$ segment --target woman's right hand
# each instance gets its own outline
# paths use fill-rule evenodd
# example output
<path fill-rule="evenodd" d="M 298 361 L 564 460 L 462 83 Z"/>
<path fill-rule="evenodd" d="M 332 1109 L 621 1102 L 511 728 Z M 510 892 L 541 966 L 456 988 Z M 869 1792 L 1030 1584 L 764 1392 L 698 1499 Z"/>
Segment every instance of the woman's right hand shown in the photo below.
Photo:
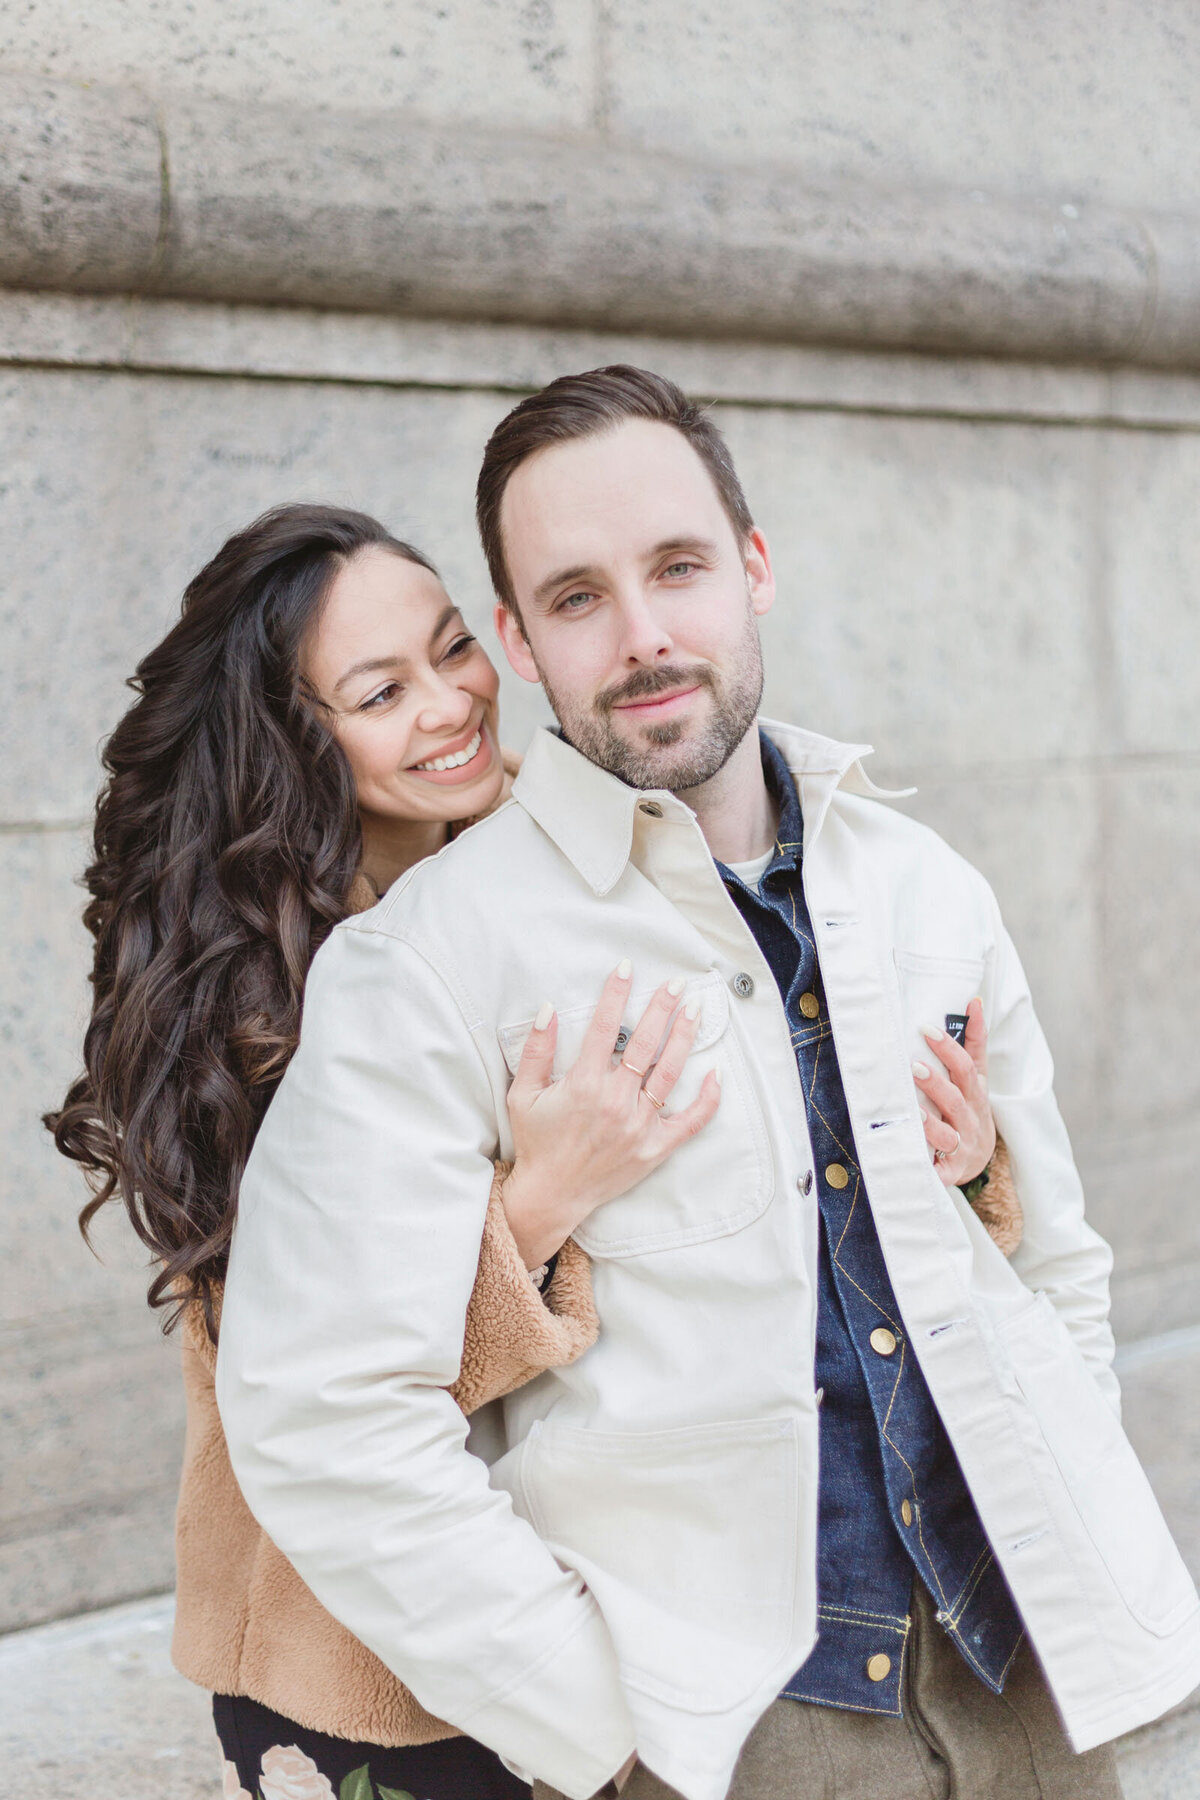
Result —
<path fill-rule="evenodd" d="M 680 1005 L 683 979 L 662 985 L 650 1000 L 617 1061 L 614 1050 L 632 983 L 632 967 L 625 961 L 608 978 L 574 1066 L 558 1081 L 553 1076 L 558 1017 L 549 1003 L 541 1009 L 530 1032 L 507 1099 L 514 1144 L 514 1165 L 502 1188 L 505 1213 L 526 1267 L 536 1268 L 554 1254 L 593 1210 L 635 1186 L 714 1116 L 720 1099 L 719 1077 L 710 1070 L 692 1104 L 674 1114 L 665 1105 L 685 1065 L 696 1034 L 699 1007 Z"/>

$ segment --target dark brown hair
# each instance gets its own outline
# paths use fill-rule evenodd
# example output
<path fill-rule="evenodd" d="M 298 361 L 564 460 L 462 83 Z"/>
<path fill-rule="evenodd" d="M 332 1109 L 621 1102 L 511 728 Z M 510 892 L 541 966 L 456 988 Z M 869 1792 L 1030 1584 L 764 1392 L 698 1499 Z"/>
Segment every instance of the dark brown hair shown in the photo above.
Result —
<path fill-rule="evenodd" d="M 84 920 L 95 941 L 92 1013 L 84 1041 L 84 1072 L 46 1123 L 61 1153 L 81 1164 L 94 1194 L 79 1216 L 83 1236 L 103 1203 L 119 1198 L 155 1263 L 149 1304 L 171 1308 L 163 1327 L 169 1330 L 188 1301 L 198 1298 L 215 1337 L 214 1286 L 224 1275 L 241 1174 L 264 1110 L 296 1046 L 306 974 L 318 945 L 343 915 L 361 851 L 353 773 L 299 672 L 301 648 L 340 566 L 371 545 L 431 569 L 427 560 L 362 513 L 316 504 L 273 509 L 227 541 L 184 591 L 182 617 L 128 682 L 138 696 L 105 745 Z"/>
<path fill-rule="evenodd" d="M 684 436 L 707 468 L 739 544 L 744 545 L 755 525 L 725 440 L 706 412 L 666 378 L 630 365 L 619 364 L 557 379 L 513 408 L 496 427 L 486 445 L 476 488 L 476 518 L 496 597 L 519 619 L 519 612 L 504 557 L 500 518 L 503 494 L 515 470 L 534 453 L 552 445 L 603 433 L 630 419 L 644 419 L 672 426 Z"/>

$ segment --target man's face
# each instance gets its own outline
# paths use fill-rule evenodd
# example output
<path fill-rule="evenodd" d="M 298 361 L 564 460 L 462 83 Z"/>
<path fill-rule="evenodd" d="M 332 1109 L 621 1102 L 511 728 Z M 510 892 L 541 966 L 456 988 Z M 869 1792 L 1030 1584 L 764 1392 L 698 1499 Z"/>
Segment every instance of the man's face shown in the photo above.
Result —
<path fill-rule="evenodd" d="M 538 451 L 517 469 L 505 489 L 500 518 L 506 561 L 524 629 L 506 608 L 496 607 L 496 628 L 513 668 L 527 680 L 541 680 L 566 737 L 581 752 L 634 787 L 684 791 L 713 778 L 753 724 L 763 685 L 757 620 L 773 603 L 774 586 L 766 543 L 758 531 L 741 547 L 706 467 L 681 433 L 657 421 L 629 420 L 607 432 Z"/>

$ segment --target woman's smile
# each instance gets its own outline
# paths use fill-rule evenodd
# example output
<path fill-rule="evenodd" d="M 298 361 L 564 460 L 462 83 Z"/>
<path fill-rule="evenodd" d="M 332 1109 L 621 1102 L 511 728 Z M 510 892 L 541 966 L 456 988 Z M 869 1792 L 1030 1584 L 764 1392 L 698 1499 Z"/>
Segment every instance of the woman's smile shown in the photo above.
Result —
<path fill-rule="evenodd" d="M 437 756 L 409 766 L 406 771 L 438 785 L 455 785 L 475 780 L 490 768 L 495 754 L 490 735 L 484 723 L 480 721 L 442 747 Z"/>

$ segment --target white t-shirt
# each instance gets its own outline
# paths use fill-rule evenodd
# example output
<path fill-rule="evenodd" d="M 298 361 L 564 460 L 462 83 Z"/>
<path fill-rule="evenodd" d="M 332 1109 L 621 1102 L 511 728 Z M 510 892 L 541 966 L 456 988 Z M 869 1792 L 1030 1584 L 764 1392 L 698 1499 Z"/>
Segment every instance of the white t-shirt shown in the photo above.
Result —
<path fill-rule="evenodd" d="M 751 889 L 757 889 L 762 876 L 774 856 L 774 844 L 764 854 L 748 861 L 737 863 L 726 863 L 726 867 Z"/>

